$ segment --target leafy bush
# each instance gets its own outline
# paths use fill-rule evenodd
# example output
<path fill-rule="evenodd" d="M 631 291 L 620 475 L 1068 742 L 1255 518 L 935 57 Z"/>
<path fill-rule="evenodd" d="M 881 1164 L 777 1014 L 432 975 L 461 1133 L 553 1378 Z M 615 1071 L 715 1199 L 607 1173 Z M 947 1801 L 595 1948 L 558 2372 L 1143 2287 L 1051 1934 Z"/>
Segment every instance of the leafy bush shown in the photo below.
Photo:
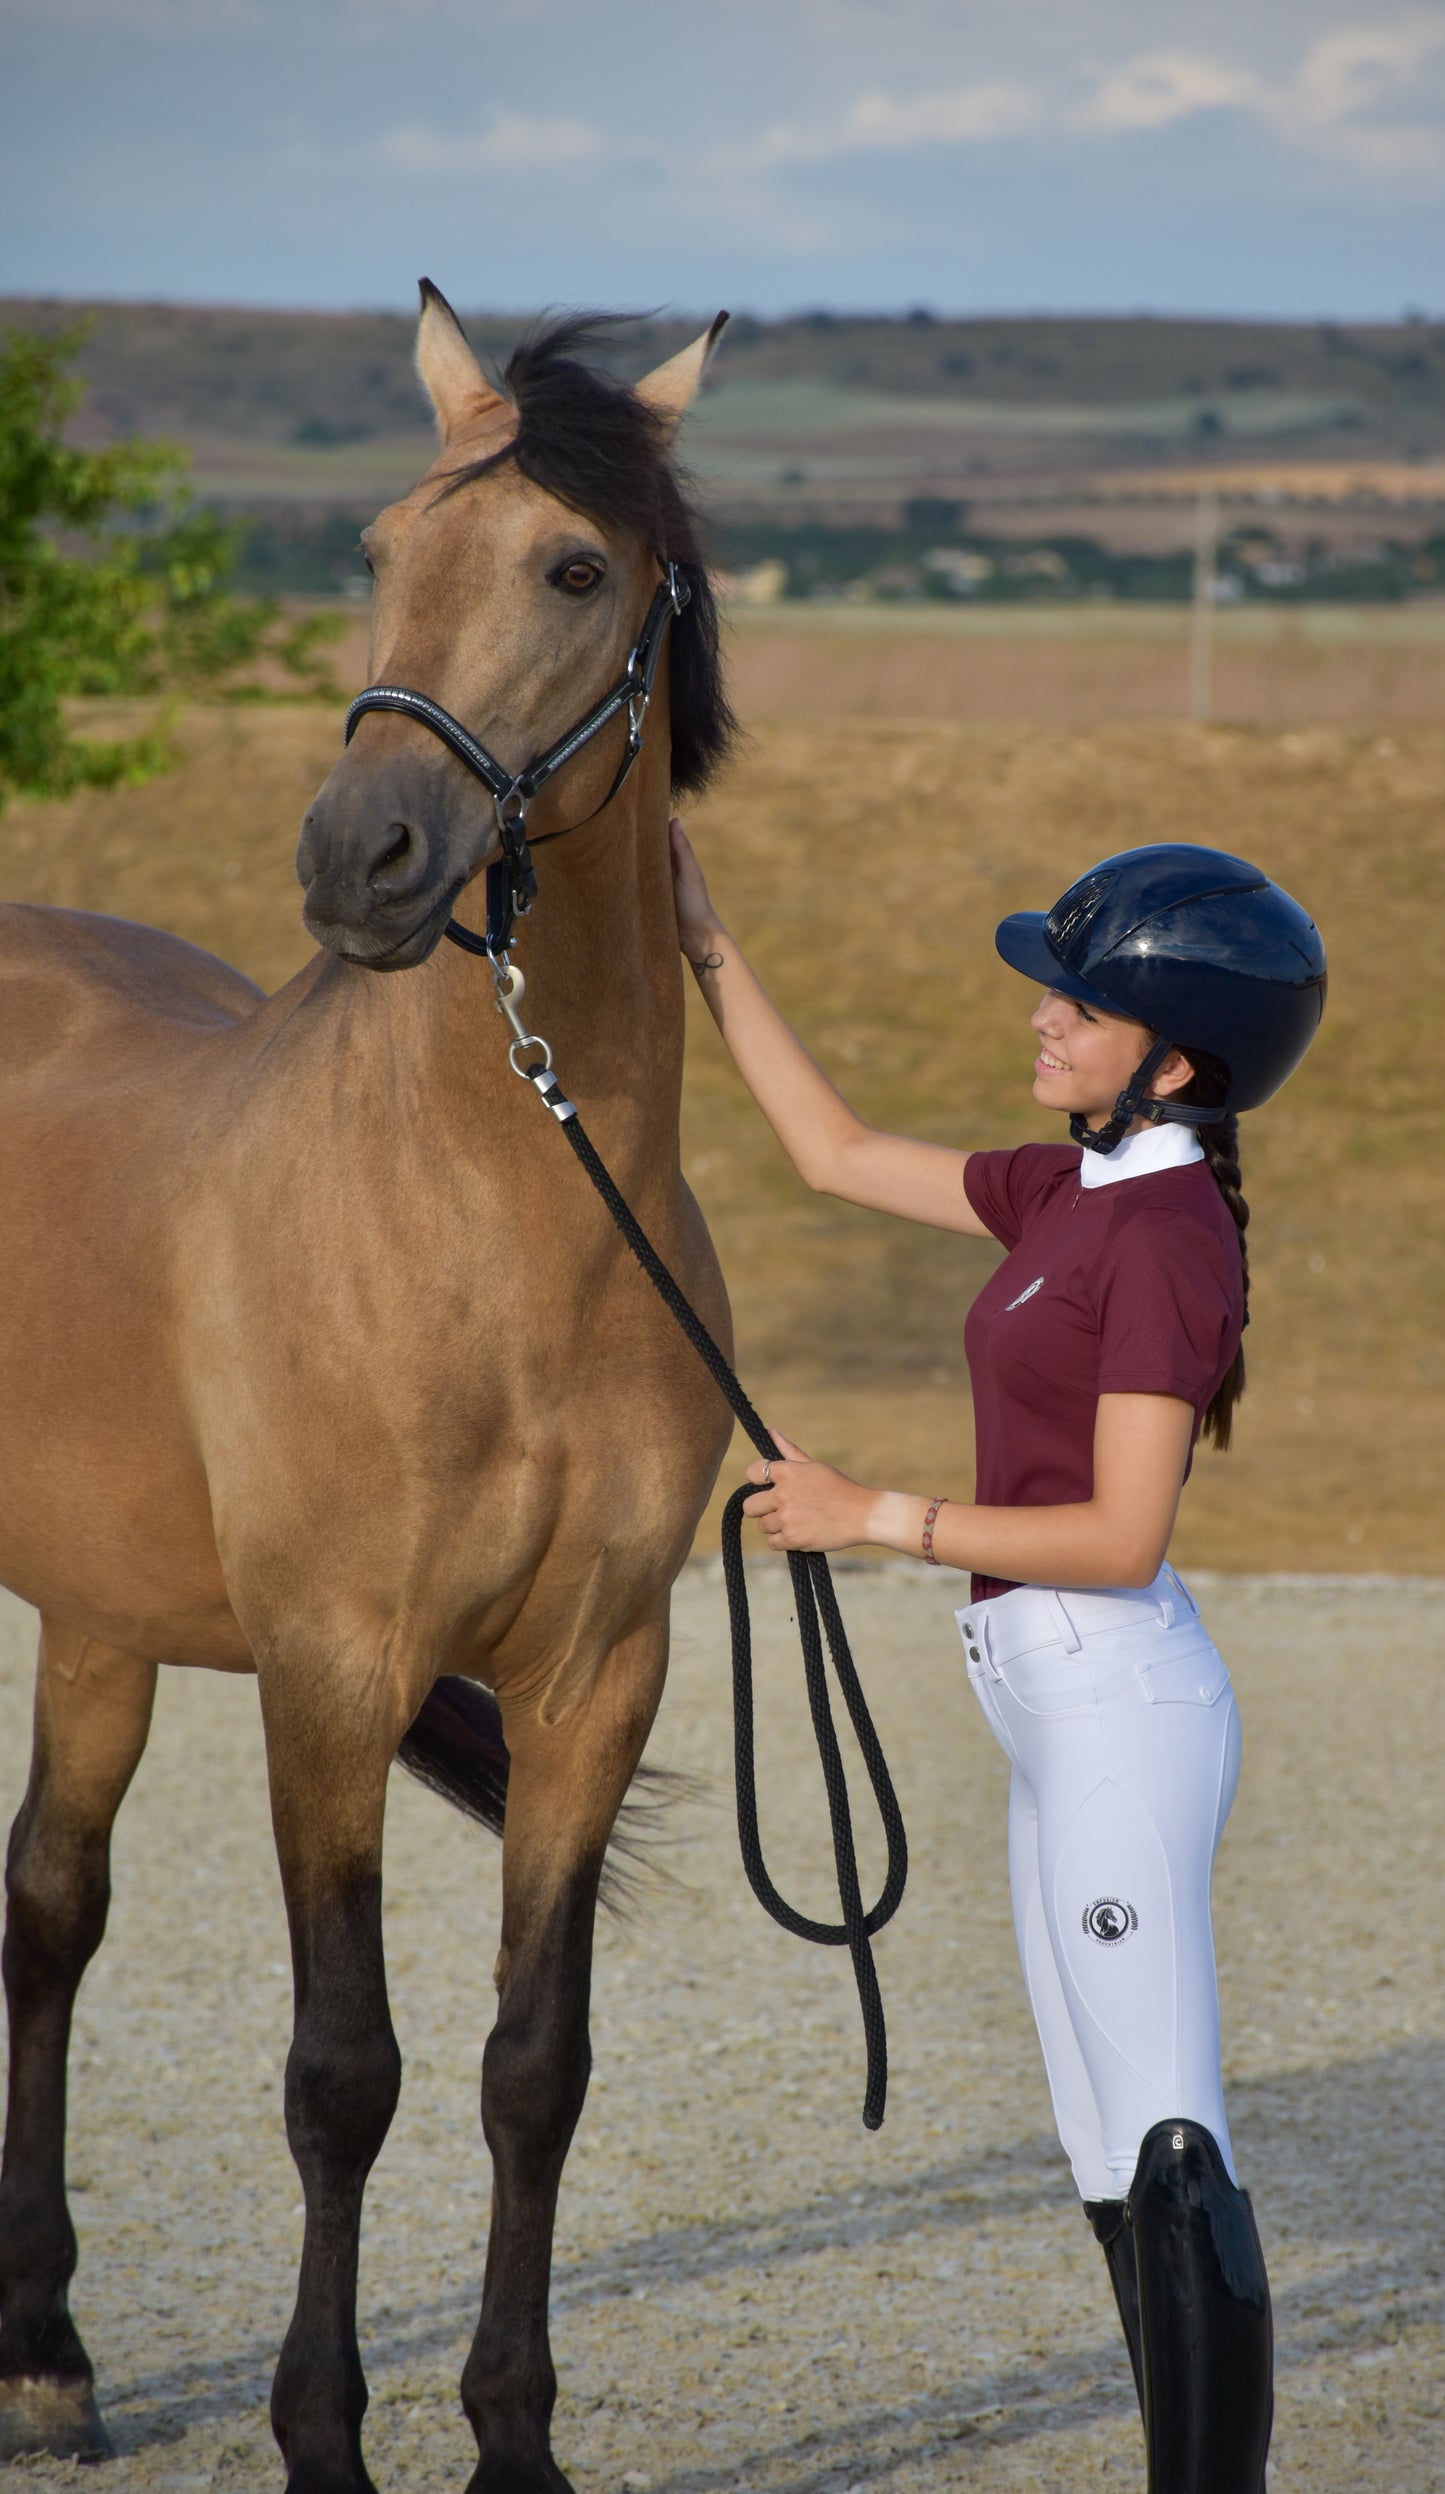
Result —
<path fill-rule="evenodd" d="M 194 503 L 180 482 L 189 454 L 168 442 L 130 439 L 96 452 L 70 446 L 63 433 L 84 392 L 67 368 L 84 332 L 75 330 L 55 339 L 11 330 L 0 343 L 0 806 L 12 792 L 54 798 L 83 785 L 131 784 L 167 767 L 175 755 L 163 713 L 145 733 L 110 739 L 72 734 L 63 705 L 73 695 L 166 696 L 218 689 L 229 698 L 254 697 L 264 689 L 254 671 L 263 665 L 308 695 L 336 690 L 321 652 L 338 628 L 334 618 L 286 621 L 275 602 L 240 599 L 227 590 L 241 532 Z"/>

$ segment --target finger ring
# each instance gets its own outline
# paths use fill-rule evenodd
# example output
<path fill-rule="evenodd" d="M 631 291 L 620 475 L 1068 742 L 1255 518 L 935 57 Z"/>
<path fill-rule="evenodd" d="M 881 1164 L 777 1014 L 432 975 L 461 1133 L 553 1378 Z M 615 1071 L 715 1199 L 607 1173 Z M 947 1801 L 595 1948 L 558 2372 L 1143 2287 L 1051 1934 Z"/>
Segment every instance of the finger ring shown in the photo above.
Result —
<path fill-rule="evenodd" d="M 770 1459 L 764 1459 L 762 1477 L 764 1486 L 773 1487 Z"/>

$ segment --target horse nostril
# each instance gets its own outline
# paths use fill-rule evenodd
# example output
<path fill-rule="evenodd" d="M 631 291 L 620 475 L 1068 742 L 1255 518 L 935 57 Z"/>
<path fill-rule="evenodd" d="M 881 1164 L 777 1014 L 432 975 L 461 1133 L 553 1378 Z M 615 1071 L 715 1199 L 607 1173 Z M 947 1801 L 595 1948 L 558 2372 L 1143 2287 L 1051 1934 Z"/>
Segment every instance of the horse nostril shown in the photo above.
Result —
<path fill-rule="evenodd" d="M 368 882 L 374 884 L 386 873 L 406 860 L 412 848 L 412 832 L 406 824 L 395 823 L 388 827 L 392 834 L 389 844 L 375 859 L 368 873 Z"/>

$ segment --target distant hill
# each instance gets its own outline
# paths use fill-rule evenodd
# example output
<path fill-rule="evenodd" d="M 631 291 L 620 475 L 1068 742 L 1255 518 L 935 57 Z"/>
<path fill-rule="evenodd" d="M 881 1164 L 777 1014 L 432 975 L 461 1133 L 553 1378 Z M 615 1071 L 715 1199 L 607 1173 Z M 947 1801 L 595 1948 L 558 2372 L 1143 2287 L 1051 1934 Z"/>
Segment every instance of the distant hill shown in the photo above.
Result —
<path fill-rule="evenodd" d="M 1437 534 L 1445 501 L 1445 323 L 1414 320 L 1376 326 L 1162 318 L 846 316 L 818 312 L 780 321 L 736 318 L 687 437 L 688 455 L 705 488 L 723 561 L 755 563 L 781 530 L 911 532 L 919 551 L 973 523 L 1011 535 L 1036 533 L 1043 504 L 1053 537 L 1089 535 L 1138 554 L 1181 553 L 1189 535 L 1178 511 L 1212 480 L 1239 500 L 1360 505 L 1359 521 L 1331 519 L 1330 528 L 1366 545 L 1379 533 L 1372 506 L 1418 507 L 1407 534 Z M 433 453 L 429 417 L 412 366 L 414 318 L 389 312 L 305 313 L 0 297 L 0 323 L 56 331 L 83 316 L 91 326 L 78 360 L 89 394 L 76 431 L 94 443 L 130 433 L 175 435 L 193 449 L 197 487 L 209 500 L 252 516 L 255 566 L 279 587 L 341 586 L 355 574 L 355 529 L 381 504 L 406 488 Z M 640 321 L 618 330 L 602 351 L 630 378 L 686 342 L 694 322 Z M 527 323 L 481 312 L 462 316 L 479 354 L 498 369 Z M 1141 524 L 1139 504 L 1176 507 Z"/>
<path fill-rule="evenodd" d="M 1445 455 L 1445 323 L 1411 322 L 1373 327 L 1140 317 L 938 319 L 921 311 L 889 319 L 816 313 L 772 322 L 736 318 L 725 336 L 712 430 L 800 441 L 891 426 L 916 402 L 918 425 L 935 431 L 958 419 L 980 435 L 1010 424 L 1021 437 L 1053 443 L 1097 439 L 1167 458 L 1259 442 L 1320 446 L 1324 435 L 1362 455 L 1428 459 Z M 113 433 L 143 432 L 324 450 L 426 427 L 411 360 L 415 321 L 401 314 L 250 311 L 150 304 L 88 304 L 0 297 L 0 322 L 52 331 L 84 316 L 92 328 L 80 359 L 96 424 Z M 610 353 L 617 369 L 633 376 L 686 341 L 693 324 L 644 321 L 619 332 Z M 481 313 L 463 316 L 480 355 L 500 365 L 526 324 Z"/>

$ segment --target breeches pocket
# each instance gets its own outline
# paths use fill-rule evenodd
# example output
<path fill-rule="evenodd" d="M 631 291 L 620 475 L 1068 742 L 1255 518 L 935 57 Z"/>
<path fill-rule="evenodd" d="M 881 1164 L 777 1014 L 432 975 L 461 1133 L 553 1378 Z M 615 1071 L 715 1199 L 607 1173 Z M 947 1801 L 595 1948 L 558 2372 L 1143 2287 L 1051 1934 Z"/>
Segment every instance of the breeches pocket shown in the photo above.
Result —
<path fill-rule="evenodd" d="M 991 1683 L 1006 1710 L 1043 1723 L 1123 1706 L 1127 1712 L 1142 1703 L 1151 1708 L 1214 1708 L 1230 1689 L 1228 1669 L 1205 1629 L 1196 1621 L 1168 1626 L 1156 1623 L 1084 1640 L 1081 1650 L 1070 1654 L 1053 1647 L 1014 1657 L 990 1674 L 986 1665 L 970 1665 L 970 1676 L 980 1693 Z"/>
<path fill-rule="evenodd" d="M 1060 1718 L 1087 1713 L 1095 1707 L 1099 1695 L 1095 1673 L 1083 1654 L 1066 1655 L 1055 1650 L 1017 1656 L 1001 1667 L 996 1677 L 1000 1696 L 1023 1714 L 1039 1718 Z"/>
<path fill-rule="evenodd" d="M 1231 1686 L 1227 1666 L 1202 1627 L 1171 1631 L 1149 1657 L 1141 1659 L 1136 1667 L 1138 1685 L 1147 1702 L 1154 1706 L 1215 1706 Z"/>

